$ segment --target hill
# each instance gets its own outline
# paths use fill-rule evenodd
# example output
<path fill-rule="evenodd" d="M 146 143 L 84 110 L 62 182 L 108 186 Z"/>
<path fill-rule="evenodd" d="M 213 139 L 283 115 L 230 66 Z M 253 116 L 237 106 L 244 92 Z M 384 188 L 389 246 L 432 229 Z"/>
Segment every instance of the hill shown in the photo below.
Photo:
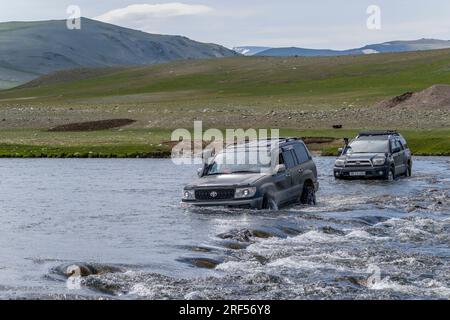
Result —
<path fill-rule="evenodd" d="M 43 75 L 59 70 L 86 67 L 101 67 L 155 64 L 184 59 L 199 59 L 234 56 L 236 53 L 219 45 L 200 43 L 181 36 L 177 36 L 150 34 L 88 19 L 82 17 L 80 30 L 71 30 L 67 29 L 65 20 L 42 21 L 36 22 L 16 22 L 0 23 L 0 88 L 12 87 L 29 81 Z"/>
<path fill-rule="evenodd" d="M 413 108 L 433 110 L 434 109 L 445 109 L 450 111 L 450 85 L 434 85 L 422 91 L 412 93 L 414 92 L 408 92 L 400 96 L 395 97 L 392 99 L 385 100 L 378 104 L 379 107 L 386 108 L 406 108 L 411 109 Z"/>
<path fill-rule="evenodd" d="M 207 105 L 223 103 L 268 106 L 283 105 L 287 107 L 299 109 L 312 108 L 316 109 L 333 108 L 350 105 L 362 107 L 367 107 L 386 98 L 399 95 L 409 91 L 419 91 L 437 83 L 450 84 L 450 50 L 434 50 L 430 51 L 359 56 L 278 58 L 262 57 L 239 57 L 220 59 L 172 62 L 172 63 L 120 69 L 94 69 L 79 71 L 64 71 L 43 77 L 22 87 L 0 92 L 0 100 L 5 101 L 12 99 L 28 99 L 28 104 L 34 101 L 55 102 L 88 101 L 92 103 L 112 101 L 129 103 L 138 102 Z M 75 74 L 71 80 L 71 72 Z"/>
<path fill-rule="evenodd" d="M 311 49 L 294 47 L 282 48 L 269 48 L 265 50 L 251 50 L 251 47 L 240 47 L 240 52 L 246 52 L 248 55 L 281 57 L 292 56 L 329 56 L 352 55 L 358 55 L 380 53 L 408 52 L 413 51 L 421 51 L 443 49 L 450 48 L 450 41 L 433 39 L 418 39 L 420 40 L 408 41 L 395 41 L 369 45 L 359 48 L 344 50 L 316 49 Z M 245 48 L 249 48 L 248 52 Z"/>
<path fill-rule="evenodd" d="M 447 109 L 431 107 L 423 108 L 384 107 L 376 105 L 380 101 L 410 92 L 419 92 L 436 84 L 450 84 L 450 49 L 428 51 L 371 55 L 328 57 L 235 57 L 220 59 L 181 61 L 155 65 L 123 68 L 98 68 L 56 72 L 18 88 L 0 91 L 0 156 L 55 156 L 68 157 L 125 156 L 130 157 L 168 155 L 172 130 L 176 128 L 192 128 L 194 120 L 203 120 L 203 128 L 280 128 L 282 135 L 321 138 L 309 140 L 311 149 L 331 154 L 342 144 L 341 137 L 353 137 L 361 129 L 396 129 L 405 134 L 414 154 L 450 155 L 450 115 Z M 57 126 L 83 128 L 93 123 L 114 123 L 121 119 L 130 119 L 129 125 L 100 131 L 60 132 L 48 131 Z M 332 129 L 336 125 L 341 125 L 343 129 Z"/>
<path fill-rule="evenodd" d="M 251 46 L 245 46 L 241 47 L 234 47 L 233 50 L 236 51 L 236 52 L 246 56 L 252 56 L 257 54 L 258 53 L 271 49 L 270 47 Z"/>

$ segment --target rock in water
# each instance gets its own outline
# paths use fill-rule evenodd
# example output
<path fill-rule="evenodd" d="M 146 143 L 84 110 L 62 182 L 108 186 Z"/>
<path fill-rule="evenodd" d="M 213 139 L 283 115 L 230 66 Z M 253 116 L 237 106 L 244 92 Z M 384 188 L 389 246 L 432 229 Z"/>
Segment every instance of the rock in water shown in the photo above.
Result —
<path fill-rule="evenodd" d="M 92 275 L 98 275 L 102 274 L 111 273 L 123 272 L 123 269 L 113 266 L 100 264 L 76 263 L 71 264 L 66 264 L 59 266 L 54 269 L 55 272 L 64 276 L 68 278 L 73 276 L 78 277 L 86 277 Z"/>

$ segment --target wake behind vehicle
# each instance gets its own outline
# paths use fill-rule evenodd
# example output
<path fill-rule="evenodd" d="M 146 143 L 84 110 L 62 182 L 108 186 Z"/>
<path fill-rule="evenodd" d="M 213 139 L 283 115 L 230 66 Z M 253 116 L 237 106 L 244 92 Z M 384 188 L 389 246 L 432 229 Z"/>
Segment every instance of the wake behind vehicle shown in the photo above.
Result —
<path fill-rule="evenodd" d="M 412 170 L 412 160 L 411 153 L 406 141 L 401 134 L 395 131 L 371 131 L 361 133 L 354 139 L 350 143 L 339 149 L 340 155 L 335 162 L 334 171 L 334 175 L 336 179 L 353 178 L 373 178 L 389 180 L 393 180 L 399 175 L 411 176 Z"/>
<path fill-rule="evenodd" d="M 274 140 L 257 140 L 227 147 L 200 170 L 198 180 L 185 187 L 182 202 L 198 206 L 215 206 L 246 207 L 258 209 L 276 209 L 281 206 L 298 202 L 311 205 L 316 204 L 316 193 L 318 189 L 317 172 L 316 166 L 309 151 L 303 141 L 293 138 L 281 138 L 274 143 Z M 263 162 L 257 157 L 261 147 L 266 148 L 269 161 Z M 246 161 L 235 163 L 226 160 L 231 156 L 240 159 L 259 159 L 255 162 Z"/>

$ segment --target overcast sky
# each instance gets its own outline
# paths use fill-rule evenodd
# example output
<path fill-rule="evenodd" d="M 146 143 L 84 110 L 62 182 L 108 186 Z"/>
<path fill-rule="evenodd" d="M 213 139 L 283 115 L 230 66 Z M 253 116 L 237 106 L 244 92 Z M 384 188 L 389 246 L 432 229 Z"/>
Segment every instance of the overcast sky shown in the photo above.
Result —
<path fill-rule="evenodd" d="M 423 38 L 437 38 L 450 40 L 450 0 L 316 0 L 312 1 L 300 0 L 181 0 L 166 1 L 160 0 L 15 0 L 0 0 L 0 21 L 42 20 L 67 18 L 66 8 L 70 5 L 79 5 L 82 16 L 93 18 L 119 25 L 154 33 L 183 35 L 199 41 L 217 43 L 230 47 L 245 45 L 272 46 L 297 46 L 301 47 L 343 49 L 358 47 L 371 43 L 395 40 L 409 40 Z M 369 5 L 378 5 L 381 9 L 381 30 L 369 30 L 366 25 L 368 15 L 366 11 Z"/>

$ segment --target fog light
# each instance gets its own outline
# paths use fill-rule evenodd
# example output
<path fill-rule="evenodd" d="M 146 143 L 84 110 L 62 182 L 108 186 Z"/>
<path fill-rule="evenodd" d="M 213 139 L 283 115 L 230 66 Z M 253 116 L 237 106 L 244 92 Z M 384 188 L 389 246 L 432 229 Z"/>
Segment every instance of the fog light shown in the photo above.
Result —
<path fill-rule="evenodd" d="M 383 175 L 384 174 L 383 171 L 379 171 L 379 175 Z"/>

